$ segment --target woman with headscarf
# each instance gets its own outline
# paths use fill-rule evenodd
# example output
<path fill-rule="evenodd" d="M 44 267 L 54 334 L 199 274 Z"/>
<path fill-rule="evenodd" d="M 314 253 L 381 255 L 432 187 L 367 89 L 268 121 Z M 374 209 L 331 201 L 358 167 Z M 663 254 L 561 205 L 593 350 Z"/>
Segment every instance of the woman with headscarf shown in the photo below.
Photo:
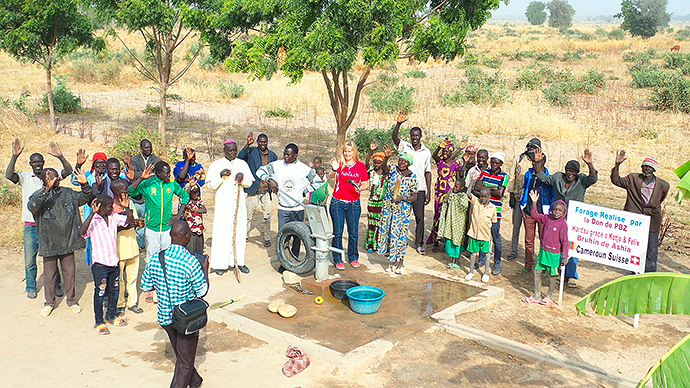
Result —
<path fill-rule="evenodd" d="M 384 152 L 375 152 L 378 146 L 375 140 L 370 143 L 370 150 L 366 158 L 365 163 L 370 179 L 370 190 L 367 210 L 368 210 L 367 216 L 368 224 L 365 245 L 368 253 L 372 253 L 376 248 L 379 225 L 383 204 L 383 200 L 388 179 L 389 169 L 386 161 L 393 152 L 389 144 L 384 148 Z"/>
<path fill-rule="evenodd" d="M 417 198 L 417 176 L 408 168 L 413 162 L 413 158 L 410 154 L 402 153 L 399 158 L 397 166 L 389 165 L 388 184 L 385 190 L 381 215 L 377 247 L 378 254 L 389 257 L 390 265 L 385 271 L 400 274 L 404 274 L 404 260 L 407 243 L 407 237 L 412 209 L 412 204 Z"/>
<path fill-rule="evenodd" d="M 432 158 L 437 165 L 437 179 L 435 187 L 435 197 L 433 225 L 429 236 L 426 242 L 427 245 L 434 244 L 433 250 L 438 251 L 439 246 L 438 235 L 439 221 L 442 205 L 446 200 L 448 194 L 455 185 L 455 181 L 461 179 L 463 166 L 463 159 L 455 160 L 452 156 L 455 151 L 455 145 L 447 138 L 441 142 L 432 155 Z"/>

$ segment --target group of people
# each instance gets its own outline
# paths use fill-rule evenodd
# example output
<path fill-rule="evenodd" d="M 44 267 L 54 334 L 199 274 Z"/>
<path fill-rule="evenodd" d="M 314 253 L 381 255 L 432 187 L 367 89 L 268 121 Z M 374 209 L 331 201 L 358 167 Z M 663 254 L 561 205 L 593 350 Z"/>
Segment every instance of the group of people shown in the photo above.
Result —
<path fill-rule="evenodd" d="M 211 163 L 207 171 L 197 160 L 193 148 L 184 148 L 183 159 L 173 167 L 155 155 L 150 140 L 140 141 L 140 154 L 109 158 L 102 152 L 94 153 L 89 170 L 83 168 L 87 161 L 85 150 L 79 150 L 74 170 L 56 143 L 50 142 L 50 155 L 61 161 L 62 169 L 45 168 L 43 155 L 34 152 L 29 159 L 30 171 L 15 172 L 16 163 L 23 150 L 18 138 L 12 145 L 13 154 L 6 171 L 6 178 L 22 187 L 26 290 L 28 299 L 37 298 L 37 254 L 43 256 L 45 302 L 40 314 L 47 318 L 56 306 L 56 297 L 66 296 L 66 303 L 74 313 L 82 312 L 75 295 L 75 251 L 85 248 L 85 260 L 93 273 L 95 329 L 99 334 L 110 334 L 108 326 L 126 326 L 125 311 L 141 313 L 137 286 L 140 250 L 146 250 L 146 266 L 140 281 L 147 303 L 158 299 L 158 320 L 169 336 L 178 359 L 172 386 L 200 386 L 202 379 L 193 367 L 198 335 L 177 332 L 171 324 L 174 305 L 207 294 L 209 270 L 221 276 L 231 267 L 249 274 L 245 259 L 246 245 L 259 206 L 262 219 L 257 225 L 265 248 L 272 246 L 271 221 L 274 194 L 277 198 L 278 229 L 291 221 L 304 221 L 304 197 L 311 203 L 326 206 L 333 225 L 333 267 L 344 271 L 346 261 L 354 268 L 359 268 L 359 228 L 361 192 L 368 192 L 365 250 L 389 258 L 387 272 L 402 275 L 409 231 L 413 233 L 414 250 L 425 255 L 427 245 L 435 251 L 444 250 L 454 263 L 466 249 L 470 254 L 469 281 L 483 265 L 482 282 L 501 273 L 502 241 L 500 231 L 504 197 L 508 192 L 512 218 L 511 252 L 505 260 L 517 260 L 520 231 L 524 227 L 524 267 L 517 273 L 534 275 L 535 293 L 522 301 L 550 305 L 557 273 L 563 268 L 568 286 L 577 287 L 577 258 L 569 256 L 566 217 L 569 200 L 584 201 L 585 191 L 599 179 L 589 149 L 581 156 L 589 171 L 581 174 L 578 160 L 567 161 L 563 172 L 549 173 L 540 138 L 532 138 L 514 162 L 511 174 L 504 172 L 505 152 L 490 152 L 462 142 L 457 147 L 446 137 L 432 153 L 422 142 L 422 128 L 411 127 L 408 142 L 398 136 L 407 114 L 399 114 L 391 139 L 399 158 L 396 163 L 388 163 L 395 150 L 389 144 L 382 149 L 373 141 L 364 162 L 360 161 L 356 144 L 346 141 L 341 154 L 330 160 L 331 173 L 327 174 L 319 156 L 308 165 L 299 160 L 299 147 L 293 142 L 284 147 L 282 160 L 268 146 L 268 136 L 250 134 L 241 149 L 232 138 L 223 143 L 224 157 Z M 655 175 L 659 165 L 653 157 L 644 159 L 641 174 L 619 175 L 619 165 L 627 158 L 621 150 L 611 172 L 611 183 L 628 191 L 624 210 L 651 216 L 651 223 L 645 272 L 656 271 L 662 205 L 670 185 Z M 210 258 L 205 252 L 203 216 L 207 211 L 202 198 L 202 188 L 208 186 L 215 192 L 215 208 Z M 434 214 L 429 237 L 425 239 L 425 208 L 434 199 Z M 542 273 L 550 277 L 548 294 L 541 298 Z M 295 256 L 300 256 L 300 240 L 295 237 L 289 250 Z M 349 235 L 345 257 L 341 256 L 345 226 Z M 334 182 L 330 204 L 326 204 L 329 177 Z M 59 184 L 69 176 L 77 191 Z M 432 187 L 432 164 L 436 165 L 437 180 Z M 537 234 L 541 243 L 538 254 L 534 250 Z"/>

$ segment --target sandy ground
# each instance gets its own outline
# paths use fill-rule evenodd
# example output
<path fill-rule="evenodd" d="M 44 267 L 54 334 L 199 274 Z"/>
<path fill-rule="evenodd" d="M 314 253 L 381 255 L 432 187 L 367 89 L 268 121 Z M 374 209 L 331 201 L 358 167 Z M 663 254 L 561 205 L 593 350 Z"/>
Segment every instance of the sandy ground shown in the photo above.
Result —
<path fill-rule="evenodd" d="M 7 334 L 0 350 L 6 357 L 0 375 L 0 386 L 30 387 L 167 386 L 172 375 L 174 356 L 164 332 L 156 322 L 155 306 L 141 302 L 146 312 L 138 316 L 128 311 L 129 327 L 114 327 L 110 336 L 98 336 L 93 329 L 92 277 L 80 253 L 77 257 L 77 295 L 84 312 L 77 315 L 72 313 L 60 297 L 55 311 L 47 319 L 38 315 L 43 303 L 42 265 L 39 265 L 39 298 L 32 300 L 25 298 L 23 260 L 20 253 L 10 251 L 0 258 L 4 274 L 0 279 L 0 292 L 5 296 L 0 302 L 4 318 L 0 323 L 0 330 Z M 226 386 L 231 380 L 234 386 L 271 387 L 388 387 L 404 385 L 426 387 L 457 386 L 602 386 L 569 370 L 556 370 L 494 351 L 439 330 L 416 333 L 402 339 L 392 351 L 355 370 L 346 370 L 313 358 L 311 367 L 290 379 L 281 374 L 286 349 L 260 340 L 212 320 L 201 336 L 196 364 L 208 387 Z M 690 329 L 690 317 L 643 317 L 640 329 L 632 328 L 630 318 L 576 316 L 573 304 L 590 289 L 608 279 L 620 276 L 618 272 L 582 264 L 580 288 L 567 290 L 563 306 L 543 307 L 520 304 L 519 299 L 529 292 L 531 280 L 514 275 L 519 263 L 505 262 L 503 275 L 492 277 L 491 284 L 506 289 L 506 299 L 477 312 L 456 317 L 458 322 L 600 367 L 610 372 L 640 378 L 652 364 Z M 245 300 L 225 308 L 237 309 L 252 303 L 264 303 L 285 289 L 269 255 L 273 256 L 273 248 L 264 249 L 255 229 L 248 244 L 247 262 L 252 270 L 239 285 L 230 272 L 224 276 L 211 275 L 210 303 L 246 295 Z M 432 254 L 422 257 L 408 251 L 410 263 L 464 276 L 464 270 L 445 270 L 447 258 L 440 254 Z M 362 255 L 363 270 L 380 271 L 379 258 Z M 662 269 L 668 269 L 667 256 L 661 256 Z M 208 216 L 205 223 L 212 226 L 212 216 Z"/>

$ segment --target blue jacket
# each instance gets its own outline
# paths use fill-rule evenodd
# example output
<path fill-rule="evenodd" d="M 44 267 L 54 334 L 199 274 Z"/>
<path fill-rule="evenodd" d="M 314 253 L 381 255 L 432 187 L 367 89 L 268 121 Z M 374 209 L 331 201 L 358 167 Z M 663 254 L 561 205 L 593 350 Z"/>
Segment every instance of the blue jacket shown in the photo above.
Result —
<path fill-rule="evenodd" d="M 249 195 L 253 195 L 257 193 L 261 180 L 256 176 L 256 172 L 262 165 L 261 154 L 257 147 L 243 147 L 238 154 L 238 158 L 239 158 L 247 162 L 254 178 L 253 184 L 249 187 L 244 189 L 245 193 Z M 277 156 L 272 150 L 268 150 L 269 153 L 268 158 L 268 163 L 270 163 L 277 160 Z"/>
<path fill-rule="evenodd" d="M 554 201 L 554 193 L 552 187 L 540 181 L 541 185 L 540 192 L 540 196 L 543 208 L 538 210 L 540 214 L 550 214 L 550 208 Z M 533 168 L 529 168 L 525 175 L 523 183 L 523 193 L 520 202 L 520 208 L 524 210 L 528 202 L 529 190 L 532 180 L 537 180 L 537 178 Z M 544 211 L 543 206 L 549 206 L 549 211 Z M 544 173 L 548 175 L 549 173 L 547 168 L 544 168 Z M 531 209 L 528 210 L 528 214 L 529 212 Z"/>

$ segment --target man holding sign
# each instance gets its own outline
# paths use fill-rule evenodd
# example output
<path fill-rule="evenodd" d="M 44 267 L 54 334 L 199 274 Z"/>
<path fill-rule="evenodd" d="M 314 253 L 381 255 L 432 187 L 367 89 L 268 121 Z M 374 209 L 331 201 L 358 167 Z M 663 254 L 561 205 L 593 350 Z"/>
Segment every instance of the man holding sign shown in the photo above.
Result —
<path fill-rule="evenodd" d="M 651 217 L 646 257 L 645 272 L 656 272 L 659 240 L 659 232 L 662 220 L 661 205 L 666 198 L 670 187 L 668 182 L 654 175 L 659 166 L 658 162 L 652 157 L 645 158 L 641 166 L 642 174 L 632 173 L 624 177 L 620 177 L 619 170 L 620 164 L 626 160 L 625 151 L 621 150 L 616 156 L 615 165 L 611 172 L 611 181 L 614 185 L 626 189 L 627 193 L 626 203 L 623 210 L 635 213 L 647 215 Z"/>

